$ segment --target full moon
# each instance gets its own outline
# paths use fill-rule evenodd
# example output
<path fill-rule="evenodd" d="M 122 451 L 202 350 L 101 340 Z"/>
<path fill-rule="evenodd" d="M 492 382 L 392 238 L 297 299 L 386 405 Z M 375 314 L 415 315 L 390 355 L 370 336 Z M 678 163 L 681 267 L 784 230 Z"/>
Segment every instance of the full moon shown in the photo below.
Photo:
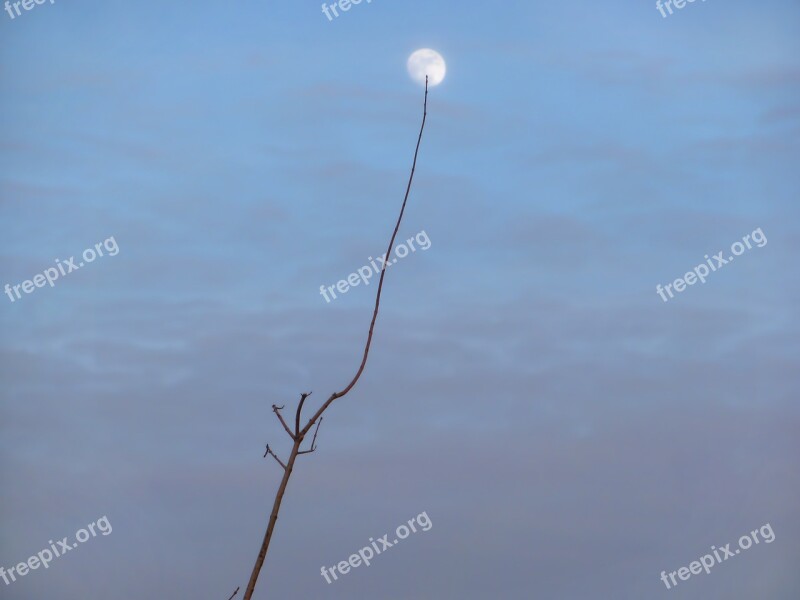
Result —
<path fill-rule="evenodd" d="M 424 85 L 426 74 L 428 77 L 428 83 L 430 87 L 435 86 L 442 82 L 446 73 L 446 65 L 442 56 L 437 52 L 431 49 L 420 49 L 411 54 L 407 62 L 407 68 L 412 79 Z"/>

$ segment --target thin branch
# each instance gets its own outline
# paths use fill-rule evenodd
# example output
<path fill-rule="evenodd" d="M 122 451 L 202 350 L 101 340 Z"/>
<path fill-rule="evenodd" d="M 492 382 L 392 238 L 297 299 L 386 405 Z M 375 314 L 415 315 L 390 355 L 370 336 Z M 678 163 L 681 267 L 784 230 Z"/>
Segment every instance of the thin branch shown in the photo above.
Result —
<path fill-rule="evenodd" d="M 303 451 L 299 451 L 298 454 L 306 454 L 314 452 L 316 449 L 315 441 L 316 443 L 317 436 L 323 417 L 320 417 L 319 421 L 317 422 L 317 426 L 313 437 L 310 450 Z"/>
<path fill-rule="evenodd" d="M 275 460 L 282 466 L 285 471 L 287 468 L 286 464 L 284 464 L 270 448 L 268 444 L 267 443 L 266 450 L 264 456 L 265 458 L 268 454 L 272 455 Z"/>
<path fill-rule="evenodd" d="M 308 393 L 302 393 L 300 401 L 296 412 L 295 429 L 295 436 L 300 436 L 300 422 L 302 410 L 303 405 L 307 397 L 311 395 L 312 391 Z"/>
<path fill-rule="evenodd" d="M 237 594 L 239 590 L 239 587 L 237 587 L 235 591 L 233 593 L 229 598 L 228 600 L 232 600 Z"/>
<path fill-rule="evenodd" d="M 280 409 L 272 405 L 274 410 L 294 442 L 281 483 L 276 494 L 266 531 L 245 592 L 243 600 L 252 600 L 252 596 L 269 547 L 282 502 L 297 456 L 301 453 L 299 449 L 304 438 L 316 422 L 317 426 L 312 443 L 311 450 L 302 453 L 314 452 L 316 439 L 323 413 L 333 401 L 345 395 L 354 387 L 364 370 L 367 360 L 379 307 L 386 266 L 384 262 L 376 295 L 375 305 L 361 363 L 354 377 L 345 388 L 332 394 L 310 419 L 303 429 L 299 429 L 300 409 L 305 398 L 301 397 L 301 403 L 296 414 L 296 432 L 293 436 L 279 412 Z M 386 258 L 391 254 L 404 212 L 410 191 L 427 114 L 428 78 L 426 77 L 423 117 L 417 142 L 410 175 L 402 206 L 387 249 Z"/>
<path fill-rule="evenodd" d="M 361 363 L 355 375 L 348 385 L 341 391 L 333 393 L 309 421 L 300 433 L 304 436 L 333 401 L 347 394 L 356 384 L 364 370 L 371 345 L 375 323 L 378 315 L 380 301 L 386 270 L 386 264 L 383 265 L 377 290 L 374 309 Z M 423 117 L 414 156 L 410 175 L 402 206 L 385 256 L 387 260 L 391 253 L 404 213 L 410 191 L 425 123 L 427 112 L 428 80 L 426 75 Z"/>
<path fill-rule="evenodd" d="M 317 436 L 323 417 L 320 417 L 320 419 L 317 424 L 314 435 L 313 437 L 311 446 L 313 451 L 316 447 L 315 443 L 316 443 Z"/>
<path fill-rule="evenodd" d="M 274 403 L 272 406 L 273 411 L 277 416 L 285 430 L 294 441 L 295 436 L 289 428 L 279 411 L 285 407 L 283 406 L 278 407 Z"/>

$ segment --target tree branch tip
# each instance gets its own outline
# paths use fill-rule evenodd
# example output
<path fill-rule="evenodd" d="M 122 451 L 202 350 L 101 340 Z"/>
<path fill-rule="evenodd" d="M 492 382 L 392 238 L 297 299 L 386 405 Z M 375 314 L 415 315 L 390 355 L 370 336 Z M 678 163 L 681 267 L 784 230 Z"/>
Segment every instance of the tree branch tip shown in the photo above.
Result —
<path fill-rule="evenodd" d="M 275 415 L 276 415 L 284 429 L 293 441 L 296 439 L 296 434 L 291 431 L 280 412 L 281 409 L 284 408 L 283 406 L 279 407 L 273 404 L 272 408 Z"/>

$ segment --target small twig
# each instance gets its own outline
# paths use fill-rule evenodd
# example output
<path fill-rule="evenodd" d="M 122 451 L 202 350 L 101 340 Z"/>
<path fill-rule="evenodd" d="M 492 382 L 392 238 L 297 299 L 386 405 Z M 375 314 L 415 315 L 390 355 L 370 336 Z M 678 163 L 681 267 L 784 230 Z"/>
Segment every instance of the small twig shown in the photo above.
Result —
<path fill-rule="evenodd" d="M 270 448 L 268 444 L 267 443 L 266 450 L 264 456 L 265 458 L 268 454 L 272 455 L 275 460 L 276 460 L 286 471 L 287 467 L 277 456 Z"/>
<path fill-rule="evenodd" d="M 312 441 L 312 449 L 316 449 L 315 443 L 317 438 L 317 434 L 320 426 L 323 419 L 323 417 L 320 417 L 320 419 L 315 430 L 315 432 Z"/>
<path fill-rule="evenodd" d="M 228 600 L 232 600 L 237 594 L 240 588 L 238 586 L 235 591 L 233 593 L 229 598 Z"/>
<path fill-rule="evenodd" d="M 305 454 L 313 452 L 317 449 L 315 444 L 317 436 L 318 431 L 322 421 L 323 417 L 320 417 L 319 421 L 317 422 L 317 426 L 312 440 L 311 449 L 304 451 L 299 451 L 298 454 Z"/>
<path fill-rule="evenodd" d="M 308 393 L 302 393 L 300 401 L 296 412 L 295 431 L 295 436 L 299 436 L 300 432 L 300 423 L 302 408 L 305 401 L 307 397 L 311 395 L 312 391 Z"/>
<path fill-rule="evenodd" d="M 277 416 L 285 430 L 294 441 L 295 436 L 289 428 L 279 411 L 285 407 L 283 405 L 279 407 L 274 404 L 272 406 L 273 411 Z"/>

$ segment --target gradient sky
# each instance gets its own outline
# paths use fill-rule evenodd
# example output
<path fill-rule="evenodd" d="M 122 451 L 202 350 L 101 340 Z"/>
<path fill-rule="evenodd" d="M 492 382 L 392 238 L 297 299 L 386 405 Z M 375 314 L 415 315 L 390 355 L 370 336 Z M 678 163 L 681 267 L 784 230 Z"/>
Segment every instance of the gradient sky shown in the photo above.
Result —
<path fill-rule="evenodd" d="M 106 514 L 114 530 L 0 590 L 7 600 L 174 598 L 224 600 L 249 578 L 281 472 L 263 453 L 267 441 L 284 457 L 291 446 L 269 410 L 311 389 L 317 402 L 350 380 L 361 356 L 376 285 L 355 288 L 328 305 L 318 293 L 383 252 L 403 196 L 422 114 L 422 89 L 409 80 L 404 61 L 416 48 L 433 47 L 447 59 L 448 78 L 430 92 L 426 130 L 400 240 L 424 230 L 432 242 L 389 270 L 370 363 L 358 386 L 326 414 L 315 454 L 299 458 L 255 597 L 285 599 L 733 599 L 796 600 L 800 595 L 800 501 L 798 379 L 800 208 L 800 4 L 795 0 L 694 2 L 664 20 L 651 2 L 437 2 L 382 0 L 359 4 L 330 23 L 316 2 L 55 0 L 12 19 L 0 12 L 0 285 L 15 285 L 113 235 L 120 250 L 16 301 L 0 296 L 0 566 L 9 567 Z M 321 565 L 332 565 L 425 510 L 434 525 L 330 585 L 319 575 Z M 667 591 L 659 577 L 769 522 L 777 537 Z M 665 304 L 654 291 L 759 227 L 768 240 Z"/>

